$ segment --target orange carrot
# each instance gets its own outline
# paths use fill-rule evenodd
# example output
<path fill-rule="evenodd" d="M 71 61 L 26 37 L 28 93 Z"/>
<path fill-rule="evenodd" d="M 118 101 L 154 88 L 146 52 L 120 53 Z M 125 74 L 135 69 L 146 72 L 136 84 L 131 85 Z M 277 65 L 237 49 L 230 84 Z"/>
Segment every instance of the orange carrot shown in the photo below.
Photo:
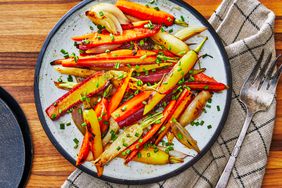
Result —
<path fill-rule="evenodd" d="M 125 161 L 125 163 L 127 163 L 133 159 L 136 155 L 142 146 L 150 140 L 157 132 L 164 123 L 169 117 L 171 113 L 175 107 L 176 101 L 174 100 L 172 100 L 166 107 L 163 112 L 163 116 L 161 120 L 160 119 L 160 123 L 156 124 L 144 135 L 142 139 L 136 142 L 129 147 L 130 151 L 132 151 L 128 156 Z"/>
<path fill-rule="evenodd" d="M 165 128 L 158 136 L 155 142 L 156 145 L 160 144 L 159 143 L 167 133 L 169 130 L 174 120 L 178 118 L 186 107 L 192 100 L 192 92 L 186 89 L 184 89 L 180 96 L 177 100 L 176 104 L 169 121 L 168 122 L 165 126 Z"/>
<path fill-rule="evenodd" d="M 76 166 L 78 166 L 82 164 L 86 159 L 90 151 L 90 140 L 93 139 L 91 135 L 87 129 L 86 130 L 82 144 L 81 148 L 78 155 L 76 162 Z"/>
<path fill-rule="evenodd" d="M 170 14 L 163 11 L 152 8 L 136 3 L 123 0 L 118 0 L 116 4 L 116 6 L 124 12 L 124 13 L 143 20 L 150 20 L 154 23 L 160 24 L 164 24 L 167 26 L 171 26 L 174 22 L 175 19 L 173 15 Z"/>
<path fill-rule="evenodd" d="M 120 107 L 113 112 L 111 114 L 114 120 L 118 122 L 123 120 L 125 119 L 132 114 L 137 111 L 141 108 L 145 106 L 144 105 L 142 102 L 148 99 L 152 92 L 153 91 L 143 91 L 131 99 L 122 104 Z"/>
<path fill-rule="evenodd" d="M 195 75 L 194 76 L 195 81 L 202 82 L 217 82 L 214 78 L 210 77 L 203 73 L 199 73 Z"/>
<path fill-rule="evenodd" d="M 199 82 L 195 81 L 197 82 L 188 82 L 184 84 L 192 89 L 197 90 L 205 90 L 209 91 L 218 92 L 228 88 L 225 84 L 216 82 Z"/>
<path fill-rule="evenodd" d="M 119 105 L 125 93 L 129 83 L 133 70 L 132 68 L 128 74 L 128 75 L 124 80 L 122 86 L 118 88 L 114 95 L 111 98 L 109 104 L 109 113 L 111 114 Z"/>

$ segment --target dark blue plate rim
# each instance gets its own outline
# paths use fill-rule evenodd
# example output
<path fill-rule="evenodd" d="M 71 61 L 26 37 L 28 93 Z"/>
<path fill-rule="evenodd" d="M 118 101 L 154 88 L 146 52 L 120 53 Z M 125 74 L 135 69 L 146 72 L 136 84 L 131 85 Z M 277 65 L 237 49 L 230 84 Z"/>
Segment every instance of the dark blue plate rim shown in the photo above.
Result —
<path fill-rule="evenodd" d="M 195 9 L 187 3 L 180 0 L 169 0 L 172 2 L 188 10 L 192 14 L 205 26 L 206 26 L 213 37 L 219 49 L 224 62 L 225 67 L 227 84 L 230 87 L 227 91 L 227 97 L 224 110 L 223 115 L 217 128 L 214 134 L 208 143 L 201 151 L 198 155 L 197 155 L 190 161 L 186 164 L 171 172 L 157 177 L 140 180 L 131 180 L 115 178 L 109 177 L 104 175 L 100 177 L 97 176 L 97 173 L 83 166 L 78 166 L 79 169 L 97 178 L 114 183 L 132 185 L 139 185 L 159 182 L 167 179 L 177 175 L 190 167 L 198 161 L 211 147 L 214 143 L 218 137 L 223 128 L 227 118 L 230 109 L 232 90 L 232 82 L 231 69 L 227 55 L 224 47 L 219 37 L 216 32 L 206 19 Z M 67 18 L 71 16 L 74 12 L 83 7 L 94 0 L 84 0 L 78 4 L 74 7 L 61 18 L 51 31 L 47 37 L 43 45 L 37 60 L 35 73 L 34 80 L 34 91 L 36 107 L 40 121 L 43 126 L 44 130 L 52 143 L 61 154 L 70 162 L 75 166 L 75 160 L 68 153 L 57 141 L 50 130 L 45 120 L 40 99 L 39 90 L 39 76 L 41 65 L 44 55 L 49 43 L 53 36 L 64 22 L 65 22 Z"/>
<path fill-rule="evenodd" d="M 33 152 L 33 148 L 28 123 L 24 114 L 24 113 L 17 102 L 16 101 L 10 94 L 1 87 L 0 88 L 0 94 L 1 98 L 11 110 L 14 115 L 16 118 L 21 130 L 24 142 L 25 148 L 25 162 L 23 174 L 21 180 L 19 184 L 19 187 L 25 187 L 25 186 L 30 175 L 31 168 L 32 166 Z"/>

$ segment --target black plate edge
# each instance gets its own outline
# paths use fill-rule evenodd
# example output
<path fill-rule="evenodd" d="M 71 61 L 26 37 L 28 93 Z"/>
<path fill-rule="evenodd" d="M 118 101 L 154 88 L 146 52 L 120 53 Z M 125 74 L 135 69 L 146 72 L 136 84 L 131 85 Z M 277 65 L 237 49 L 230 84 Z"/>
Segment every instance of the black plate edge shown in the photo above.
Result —
<path fill-rule="evenodd" d="M 32 165 L 33 155 L 33 149 L 32 145 L 31 136 L 29 129 L 28 123 L 24 114 L 24 113 L 17 102 L 16 101 L 11 95 L 0 86 L 0 90 L 1 98 L 12 111 L 17 120 L 21 130 L 24 142 L 25 148 L 25 164 L 24 168 L 23 175 L 20 182 L 19 187 L 25 187 L 26 184 L 30 175 Z"/>
<path fill-rule="evenodd" d="M 179 168 L 169 173 L 156 177 L 143 180 L 132 180 L 120 179 L 104 176 L 98 177 L 96 173 L 90 170 L 83 166 L 76 167 L 90 175 L 100 179 L 114 183 L 132 185 L 140 185 L 154 183 L 162 181 L 177 175 L 190 167 L 198 161 L 211 147 L 214 143 L 218 137 L 223 128 L 227 118 L 230 108 L 232 92 L 232 78 L 231 69 L 227 55 L 224 47 L 219 37 L 216 32 L 210 24 L 198 11 L 188 4 L 180 0 L 169 0 L 174 3 L 186 9 L 192 13 L 204 26 L 206 26 L 213 37 L 219 49 L 225 64 L 226 75 L 231 75 L 226 77 L 229 88 L 227 91 L 227 99 L 225 105 L 224 112 L 217 129 L 208 144 L 203 148 L 199 154 L 186 164 Z M 75 6 L 64 15 L 58 22 L 51 31 L 47 37 L 43 45 L 37 60 L 35 73 L 34 80 L 34 92 L 36 107 L 40 121 L 43 126 L 44 130 L 51 142 L 62 155 L 70 162 L 75 166 L 75 161 L 58 143 L 49 129 L 44 117 L 44 113 L 40 102 L 39 89 L 39 76 L 41 64 L 44 54 L 49 43 L 52 37 L 69 16 L 70 17 L 73 13 L 87 4 L 94 0 L 84 0 Z"/>

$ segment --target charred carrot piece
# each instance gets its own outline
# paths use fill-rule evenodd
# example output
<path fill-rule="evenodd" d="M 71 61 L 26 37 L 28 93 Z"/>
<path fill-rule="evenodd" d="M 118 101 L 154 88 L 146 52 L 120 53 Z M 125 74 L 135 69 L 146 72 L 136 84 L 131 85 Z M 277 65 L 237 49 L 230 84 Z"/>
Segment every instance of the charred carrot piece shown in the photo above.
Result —
<path fill-rule="evenodd" d="M 82 82 L 78 84 L 72 89 L 49 106 L 46 110 L 47 115 L 53 120 L 56 120 L 68 110 L 78 104 L 82 102 L 82 95 L 86 95 L 83 97 L 90 97 L 100 92 L 101 91 L 108 85 L 109 81 L 112 77 L 112 75 L 102 72 L 97 72 Z"/>
<path fill-rule="evenodd" d="M 107 131 L 109 126 L 109 122 L 108 121 L 110 116 L 109 115 L 108 110 L 107 112 L 108 106 L 109 103 L 108 103 L 107 99 L 103 98 L 102 98 L 100 102 L 99 101 L 97 105 L 96 105 L 94 109 L 98 118 L 98 119 L 100 126 L 101 134 L 104 135 L 105 135 Z"/>
<path fill-rule="evenodd" d="M 198 82 L 213 82 L 217 83 L 217 82 L 214 78 L 210 77 L 203 73 L 198 73 L 200 74 L 195 74 L 194 77 L 195 81 Z"/>
<path fill-rule="evenodd" d="M 184 89 L 180 96 L 177 100 L 176 104 L 169 121 L 168 122 L 165 126 L 165 128 L 158 136 L 155 142 L 156 145 L 160 144 L 159 143 L 167 133 L 169 130 L 174 120 L 176 120 L 181 114 L 185 109 L 188 104 L 192 101 L 192 92 L 186 89 Z"/>
<path fill-rule="evenodd" d="M 133 70 L 133 68 L 129 73 L 127 77 L 125 78 L 121 87 L 119 87 L 115 93 L 111 98 L 109 104 L 109 113 L 112 113 L 119 105 L 125 93 L 129 83 Z"/>
<path fill-rule="evenodd" d="M 103 149 L 101 136 L 100 127 L 95 111 L 92 109 L 87 109 L 83 111 L 83 115 L 85 123 L 87 124 L 87 129 L 89 129 L 89 133 L 91 133 L 90 141 L 91 149 L 94 159 L 96 159 L 103 153 Z M 97 175 L 100 176 L 102 175 L 103 171 L 103 167 L 96 165 L 97 171 Z"/>
<path fill-rule="evenodd" d="M 157 55 L 157 52 L 148 50 L 137 50 L 134 54 L 132 50 L 124 49 L 120 50 L 118 50 L 112 51 L 108 53 L 103 53 L 96 55 L 82 56 L 78 56 L 77 62 L 72 58 L 63 59 L 59 59 L 52 62 L 49 64 L 53 65 L 73 63 L 88 62 L 102 62 L 100 63 L 106 62 L 110 60 L 115 60 L 112 62 L 115 62 L 123 59 L 134 58 L 146 57 L 155 56 Z"/>
<path fill-rule="evenodd" d="M 128 156 L 125 161 L 125 163 L 127 163 L 131 161 L 136 155 L 140 150 L 144 144 L 148 142 L 157 132 L 164 123 L 169 117 L 169 116 L 175 107 L 176 101 L 174 100 L 172 100 L 166 107 L 163 112 L 163 116 L 159 123 L 154 125 L 145 135 L 141 140 L 141 141 L 142 142 L 138 141 L 131 145 L 128 149 L 129 149 L 132 151 Z"/>
<path fill-rule="evenodd" d="M 93 139 L 89 133 L 89 132 L 86 128 L 86 130 L 82 144 L 76 161 L 76 166 L 78 166 L 82 164 L 86 159 L 90 151 L 90 140 Z"/>
<path fill-rule="evenodd" d="M 144 105 L 142 102 L 148 99 L 152 92 L 153 91 L 143 91 L 131 99 L 122 104 L 119 108 L 114 111 L 111 115 L 115 121 L 119 122 L 125 119 L 132 114 L 140 109 L 144 107 Z"/>
<path fill-rule="evenodd" d="M 81 36 L 76 36 L 72 38 L 75 41 L 82 41 L 82 44 L 78 44 L 81 46 L 78 48 L 89 49 L 98 46 L 108 44 L 121 44 L 127 42 L 138 40 L 150 37 L 154 35 L 160 30 L 160 26 L 156 25 L 153 29 L 145 28 L 136 28 L 122 31 L 124 33 L 120 35 L 106 34 L 93 33 Z"/>
<path fill-rule="evenodd" d="M 197 82 L 187 82 L 185 85 L 189 87 L 194 90 L 205 90 L 209 91 L 218 92 L 224 90 L 228 88 L 225 84 L 216 82 L 199 82 L 195 81 Z"/>
<path fill-rule="evenodd" d="M 155 64 L 157 58 L 156 56 L 156 52 L 145 50 L 138 50 L 136 54 L 133 54 L 132 50 L 117 50 L 109 53 L 110 54 L 104 53 L 99 55 L 83 56 L 79 56 L 77 60 L 76 61 L 72 58 L 55 60 L 56 61 L 51 62 L 51 65 L 56 65 L 60 64 L 65 67 L 80 67 L 109 68 L 113 68 L 117 63 L 117 61 L 120 65 L 120 68 L 125 67 L 127 67 L 127 64 L 133 65 L 138 64 L 142 65 L 151 64 Z"/>
<path fill-rule="evenodd" d="M 153 8 L 147 7 L 143 5 L 137 3 L 131 2 L 124 0 L 118 0 L 116 4 L 117 7 L 124 12 L 124 13 L 143 20 L 150 20 L 154 23 L 160 24 L 164 24 L 167 26 L 171 26 L 174 22 L 175 19 L 173 15 L 170 14 L 160 10 L 157 10 Z"/>

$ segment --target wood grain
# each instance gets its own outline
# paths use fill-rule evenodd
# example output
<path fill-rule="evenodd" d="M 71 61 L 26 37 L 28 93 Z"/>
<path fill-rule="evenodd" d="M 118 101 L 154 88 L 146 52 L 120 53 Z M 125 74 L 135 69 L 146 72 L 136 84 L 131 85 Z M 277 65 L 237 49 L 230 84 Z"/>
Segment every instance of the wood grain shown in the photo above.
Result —
<path fill-rule="evenodd" d="M 32 171 L 27 187 L 59 187 L 67 177 L 75 168 L 66 160 L 61 156 L 48 139 L 38 119 L 34 103 L 33 86 L 34 69 L 36 60 L 44 40 L 49 32 L 59 19 L 71 8 L 80 1 L 77 0 L 0 0 L 0 43 L 2 46 L 0 49 L 0 85 L 13 95 L 23 109 L 27 117 L 31 131 L 32 139 L 34 147 L 34 155 Z M 270 154 L 265 177 L 263 183 L 263 187 L 282 187 L 282 183 L 281 179 L 282 175 L 282 88 L 282 81 L 279 82 L 278 88 L 277 99 L 278 103 L 277 108 L 277 117 Z M 275 28 L 276 49 L 278 53 L 282 52 L 282 0 L 262 0 L 261 2 L 267 7 L 274 11 L 276 15 Z M 186 0 L 207 18 L 212 14 L 219 4 L 219 0 L 208 1 L 206 0 Z"/>

